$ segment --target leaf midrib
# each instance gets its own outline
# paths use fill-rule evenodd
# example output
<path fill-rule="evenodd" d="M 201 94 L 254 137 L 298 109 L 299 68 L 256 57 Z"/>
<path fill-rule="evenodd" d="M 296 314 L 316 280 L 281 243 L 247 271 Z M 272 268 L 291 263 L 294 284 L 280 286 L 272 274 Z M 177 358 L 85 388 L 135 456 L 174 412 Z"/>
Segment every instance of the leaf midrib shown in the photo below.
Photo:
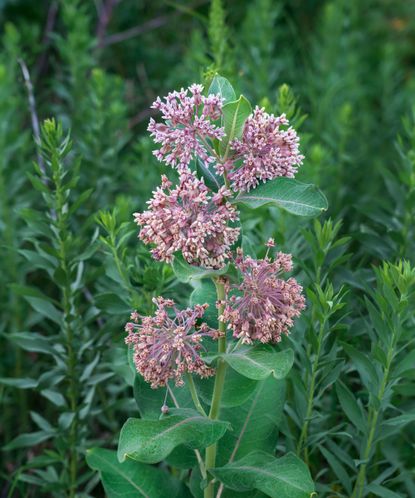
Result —
<path fill-rule="evenodd" d="M 253 200 L 253 201 L 257 200 L 262 201 L 262 200 L 272 202 L 283 204 L 291 204 L 311 208 L 314 210 L 318 209 L 319 210 L 324 210 L 324 207 L 319 207 L 317 208 L 311 204 L 307 204 L 296 201 L 287 200 L 283 199 L 276 199 L 272 197 L 260 196 L 255 196 L 243 195 L 245 196 L 238 197 L 234 200 L 237 201 L 242 202 L 246 200 Z"/>
<path fill-rule="evenodd" d="M 225 356 L 225 360 L 226 362 L 226 358 L 230 358 L 235 357 L 241 358 L 250 362 L 256 366 L 257 366 L 263 371 L 269 371 L 269 375 L 274 371 L 272 368 L 266 367 L 264 366 L 260 363 L 256 361 L 251 357 L 244 355 L 240 353 L 233 353 Z M 262 381 L 262 376 L 261 379 L 257 379 Z M 256 379 L 257 378 L 253 379 L 256 380 Z"/>
<path fill-rule="evenodd" d="M 298 485 L 292 483 L 292 482 L 277 476 L 273 473 L 269 471 L 264 470 L 264 468 L 260 467 L 256 467 L 247 465 L 239 466 L 241 465 L 235 466 L 237 465 L 233 464 L 231 469 L 226 469 L 226 471 L 230 471 L 231 472 L 236 469 L 237 470 L 246 470 L 254 472 L 258 474 L 260 474 L 271 477 L 281 482 L 289 485 L 296 489 L 297 489 L 303 492 L 308 492 L 303 488 L 298 487 Z"/>
<path fill-rule="evenodd" d="M 139 491 L 143 496 L 145 498 L 152 498 L 148 495 L 133 481 L 113 464 L 107 460 L 100 456 L 95 454 L 94 457 L 106 464 L 110 467 L 114 469 L 115 469 L 115 474 L 117 474 L 124 478 L 128 483 L 132 485 L 132 487 Z M 99 472 L 104 473 L 106 472 L 101 470 L 102 471 Z"/>
<path fill-rule="evenodd" d="M 233 136 L 235 128 L 236 128 L 236 123 L 239 109 L 242 101 L 241 97 L 240 97 L 237 102 L 237 106 L 235 110 L 229 135 L 227 136 L 228 140 L 225 151 L 224 158 L 227 158 L 229 151 L 230 148 L 231 138 Z"/>

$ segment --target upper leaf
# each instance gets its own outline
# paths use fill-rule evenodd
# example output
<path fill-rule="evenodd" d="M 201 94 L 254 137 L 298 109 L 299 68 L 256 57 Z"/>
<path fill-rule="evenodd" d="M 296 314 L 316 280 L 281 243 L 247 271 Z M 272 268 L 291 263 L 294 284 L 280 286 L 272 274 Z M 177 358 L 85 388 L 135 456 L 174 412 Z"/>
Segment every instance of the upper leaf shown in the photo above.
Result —
<path fill-rule="evenodd" d="M 236 95 L 234 90 L 230 82 L 225 78 L 221 76 L 216 75 L 213 79 L 208 91 L 208 95 L 215 94 L 219 94 L 222 99 L 223 99 L 225 104 L 232 101 L 236 100 Z"/>
<path fill-rule="evenodd" d="M 284 379 L 289 372 L 293 364 L 294 358 L 293 352 L 290 348 L 284 351 L 278 352 L 269 345 L 259 345 L 259 346 L 248 348 L 250 347 L 240 348 L 234 352 L 221 355 L 214 355 L 215 358 L 219 356 L 235 370 L 242 375 L 248 378 L 256 380 L 262 380 L 272 375 L 277 379 Z M 204 359 L 207 360 L 213 358 L 211 357 Z"/>
<path fill-rule="evenodd" d="M 118 458 L 121 463 L 128 457 L 146 463 L 155 463 L 159 462 L 169 455 L 178 445 L 185 444 L 192 448 L 204 448 L 212 444 L 222 437 L 231 424 L 226 422 L 214 421 L 202 416 L 198 412 L 188 409 L 173 409 L 171 415 L 159 420 L 128 419 L 121 430 L 118 451 Z"/>
<path fill-rule="evenodd" d="M 314 217 L 319 215 L 328 208 L 328 203 L 326 198 L 322 192 L 315 186 L 311 184 L 305 184 L 291 178 L 281 177 L 267 182 L 248 192 L 243 192 L 239 194 L 233 202 L 244 204 L 254 209 L 267 204 L 272 204 L 293 214 L 300 216 Z"/>
<path fill-rule="evenodd" d="M 243 491 L 253 489 L 257 489 L 263 492 L 272 498 L 309 498 L 314 490 L 314 485 L 308 469 L 304 463 L 293 454 L 289 454 L 281 458 L 276 459 L 273 455 L 260 451 L 253 451 L 238 461 L 227 464 L 223 467 L 213 469 L 209 471 L 226 486 L 237 491 Z"/>
<path fill-rule="evenodd" d="M 223 122 L 225 130 L 225 135 L 220 144 L 220 148 L 221 154 L 227 156 L 230 149 L 230 143 L 236 138 L 240 138 L 244 127 L 244 123 L 253 110 L 249 102 L 242 94 L 238 100 L 225 104 L 223 108 Z"/>

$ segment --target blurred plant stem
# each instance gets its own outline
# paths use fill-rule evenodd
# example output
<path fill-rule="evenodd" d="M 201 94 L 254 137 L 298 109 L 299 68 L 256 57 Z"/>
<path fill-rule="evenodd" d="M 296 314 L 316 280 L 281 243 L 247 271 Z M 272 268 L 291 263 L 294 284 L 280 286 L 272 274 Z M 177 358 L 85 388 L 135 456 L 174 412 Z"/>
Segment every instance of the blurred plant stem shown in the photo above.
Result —
<path fill-rule="evenodd" d="M 219 415 L 221 400 L 224 386 L 226 370 L 226 364 L 220 357 L 217 364 L 215 380 L 210 412 L 209 413 L 209 418 L 213 420 L 217 419 Z M 214 279 L 214 281 L 216 288 L 217 299 L 219 303 L 218 312 L 218 329 L 221 335 L 218 341 L 218 353 L 226 353 L 226 324 L 222 321 L 219 318 L 223 313 L 224 309 L 225 291 L 225 285 L 221 277 Z M 211 468 L 215 467 L 217 448 L 217 444 L 216 443 L 206 448 L 205 465 L 207 472 Z M 204 498 L 214 498 L 214 483 L 210 481 L 204 492 Z"/>

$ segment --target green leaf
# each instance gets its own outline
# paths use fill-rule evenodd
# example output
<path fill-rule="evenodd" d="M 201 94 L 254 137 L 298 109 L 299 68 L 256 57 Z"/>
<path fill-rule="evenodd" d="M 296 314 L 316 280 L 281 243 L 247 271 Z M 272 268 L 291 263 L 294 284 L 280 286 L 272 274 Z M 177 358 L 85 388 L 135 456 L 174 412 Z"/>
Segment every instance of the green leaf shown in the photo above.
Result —
<path fill-rule="evenodd" d="M 347 344 L 342 342 L 341 344 L 344 349 L 351 359 L 353 363 L 357 369 L 361 377 L 364 384 L 370 392 L 377 392 L 378 376 L 372 362 L 365 354 L 351 346 Z"/>
<path fill-rule="evenodd" d="M 399 416 L 388 419 L 383 421 L 384 426 L 385 425 L 392 426 L 398 426 L 402 427 L 410 423 L 415 421 L 415 413 L 407 413 Z"/>
<path fill-rule="evenodd" d="M 18 436 L 10 442 L 3 447 L 3 450 L 8 451 L 20 448 L 31 447 L 35 446 L 51 438 L 53 434 L 49 432 L 39 431 L 37 432 L 22 434 Z"/>
<path fill-rule="evenodd" d="M 59 407 L 62 407 L 66 405 L 66 402 L 64 396 L 59 392 L 55 390 L 51 389 L 43 389 L 41 392 L 42 395 L 49 400 L 54 404 Z"/>
<path fill-rule="evenodd" d="M 247 400 L 237 408 L 221 408 L 220 418 L 231 423 L 232 431 L 227 431 L 219 443 L 219 448 L 216 465 L 221 466 L 231 461 L 241 458 L 254 450 L 262 450 L 270 453 L 274 451 L 277 443 L 278 433 L 278 427 L 280 423 L 285 402 L 285 381 L 277 380 L 271 376 L 265 380 L 258 382 L 255 390 Z"/>
<path fill-rule="evenodd" d="M 224 184 L 224 180 L 223 176 L 217 174 L 214 169 L 214 166 L 212 165 L 207 166 L 203 161 L 197 158 L 195 162 L 196 166 L 195 166 L 197 174 L 204 179 L 206 186 L 213 190 L 219 190 Z"/>
<path fill-rule="evenodd" d="M 232 202 L 244 204 L 254 209 L 269 204 L 274 205 L 294 215 L 312 217 L 319 215 L 328 208 L 328 203 L 326 198 L 322 192 L 315 186 L 311 184 L 305 184 L 291 178 L 280 177 L 262 184 L 248 192 L 240 193 Z"/>
<path fill-rule="evenodd" d="M 216 357 L 220 356 L 224 361 L 240 374 L 250 379 L 257 380 L 262 380 L 272 375 L 277 379 L 284 379 L 289 372 L 293 364 L 294 358 L 293 351 L 289 349 L 278 353 L 275 349 L 268 345 L 261 345 L 256 347 L 246 348 L 241 348 L 234 352 L 221 355 L 216 355 Z"/>
<path fill-rule="evenodd" d="M 161 408 L 164 404 L 166 392 L 165 389 L 152 389 L 148 383 L 144 381 L 143 377 L 140 374 L 135 375 L 133 389 L 134 395 L 141 418 L 152 419 L 159 419 L 161 415 Z M 170 388 L 180 407 L 185 408 L 193 407 L 193 404 L 190 392 L 186 384 L 181 387 L 177 387 L 173 384 Z M 167 405 L 172 404 L 169 396 L 166 401 Z"/>
<path fill-rule="evenodd" d="M 230 82 L 225 78 L 221 76 L 217 75 L 213 79 L 208 91 L 209 95 L 213 94 L 217 94 L 224 99 L 224 103 L 231 102 L 236 100 L 236 95 L 234 90 Z"/>
<path fill-rule="evenodd" d="M 369 493 L 372 493 L 382 498 L 403 498 L 403 495 L 394 492 L 378 484 L 372 483 L 374 484 L 371 484 L 365 488 Z"/>
<path fill-rule="evenodd" d="M 200 267 L 191 265 L 185 261 L 181 254 L 176 254 L 173 261 L 172 266 L 174 272 L 179 281 L 184 283 L 188 283 L 195 280 L 217 276 L 222 275 L 226 273 L 228 269 L 228 265 L 227 265 L 221 269 L 216 270 L 208 268 Z"/>
<path fill-rule="evenodd" d="M 33 332 L 21 332 L 8 335 L 8 338 L 24 350 L 32 352 L 37 352 L 51 354 L 57 354 L 57 352 L 50 343 L 48 339 L 40 334 Z"/>
<path fill-rule="evenodd" d="M 220 148 L 221 154 L 227 156 L 230 147 L 230 143 L 236 138 L 240 138 L 242 134 L 245 121 L 251 113 L 252 109 L 250 103 L 242 94 L 237 101 L 229 102 L 223 106 L 223 122 L 225 130 L 225 135 L 220 143 Z"/>
<path fill-rule="evenodd" d="M 358 429 L 364 433 L 366 429 L 366 421 L 364 416 L 363 409 L 358 405 L 357 401 L 351 391 L 347 388 L 345 384 L 338 380 L 336 384 L 336 392 L 342 408 L 345 413 L 354 426 Z"/>
<path fill-rule="evenodd" d="M 350 496 L 352 489 L 352 483 L 350 478 L 347 472 L 342 464 L 335 456 L 335 455 L 328 450 L 322 446 L 318 446 L 323 455 L 342 485 Z"/>
<path fill-rule="evenodd" d="M 166 496 L 174 498 L 181 498 L 181 484 L 168 473 L 152 466 L 133 461 L 127 461 L 123 463 L 119 463 L 115 451 L 99 448 L 94 448 L 87 451 L 86 459 L 88 464 L 92 469 L 100 472 L 107 498 L 137 498 L 141 497 L 150 498 L 165 498 Z"/>
<path fill-rule="evenodd" d="M 409 373 L 409 371 L 412 371 L 415 364 L 415 350 L 413 350 L 403 356 L 394 366 L 392 373 L 393 377 L 398 377 L 402 376 L 406 373 Z"/>
<path fill-rule="evenodd" d="M 216 289 L 214 283 L 210 280 L 201 280 L 199 284 L 194 290 L 190 296 L 190 300 L 189 302 L 190 306 L 194 306 L 196 304 L 208 304 L 209 306 L 206 310 L 203 319 L 209 326 L 216 329 L 218 325 L 218 321 L 217 319 L 218 315 L 218 311 L 216 307 L 216 303 L 217 299 Z"/>
<path fill-rule="evenodd" d="M 30 378 L 0 378 L 0 384 L 1 384 L 21 389 L 32 389 L 38 386 L 38 380 Z"/>
<path fill-rule="evenodd" d="M 241 375 L 231 368 L 226 368 L 225 378 L 221 404 L 222 407 L 234 407 L 239 406 L 245 402 L 251 395 L 256 388 L 257 382 L 256 380 L 249 379 Z M 213 376 L 205 379 L 195 378 L 195 383 L 197 387 L 201 400 L 207 404 L 211 403 L 215 379 Z"/>
<path fill-rule="evenodd" d="M 160 420 L 128 419 L 121 431 L 118 450 L 118 459 L 122 463 L 127 457 L 145 463 L 155 463 L 159 462 L 169 455 L 178 445 L 185 444 L 192 448 L 204 448 L 212 444 L 222 437 L 230 425 L 226 422 L 214 421 L 202 416 L 194 410 L 186 409 L 173 409 L 170 415 Z"/>
<path fill-rule="evenodd" d="M 305 464 L 293 454 L 289 454 L 281 458 L 276 459 L 273 455 L 260 451 L 254 451 L 237 461 L 231 463 L 219 468 L 211 469 L 210 472 L 226 486 L 237 491 L 246 491 L 252 489 L 257 489 L 263 492 L 272 498 L 309 498 L 314 491 L 314 485 L 309 472 Z"/>

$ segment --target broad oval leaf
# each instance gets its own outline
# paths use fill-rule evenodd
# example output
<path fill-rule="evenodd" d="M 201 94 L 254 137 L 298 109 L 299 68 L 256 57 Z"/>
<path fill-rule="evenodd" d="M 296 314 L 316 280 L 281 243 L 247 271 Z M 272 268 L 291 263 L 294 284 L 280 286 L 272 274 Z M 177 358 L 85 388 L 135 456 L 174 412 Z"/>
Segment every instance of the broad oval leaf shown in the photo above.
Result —
<path fill-rule="evenodd" d="M 315 186 L 311 184 L 305 184 L 291 178 L 280 177 L 262 184 L 248 192 L 240 193 L 232 202 L 244 204 L 254 209 L 268 204 L 272 204 L 292 214 L 299 216 L 314 217 L 319 215 L 328 208 L 328 203 L 326 198 L 322 192 Z"/>
<path fill-rule="evenodd" d="M 232 101 L 236 100 L 236 95 L 234 90 L 230 82 L 225 78 L 221 76 L 216 75 L 213 79 L 208 91 L 209 95 L 215 94 L 220 96 L 224 101 L 225 104 Z"/>
<path fill-rule="evenodd" d="M 161 415 L 161 408 L 165 402 L 169 406 L 174 407 L 170 397 L 165 400 L 165 389 L 152 389 L 140 374 L 136 374 L 134 379 L 133 390 L 134 395 L 141 418 L 158 420 Z M 179 406 L 183 408 L 193 408 L 193 404 L 190 392 L 187 385 L 177 387 L 173 384 L 170 388 Z"/>
<path fill-rule="evenodd" d="M 155 467 L 137 462 L 129 461 L 122 463 L 118 461 L 116 452 L 110 450 L 99 448 L 94 448 L 87 451 L 86 458 L 89 467 L 100 472 L 103 485 L 108 498 L 118 498 L 121 496 L 124 498 L 164 498 L 168 496 L 171 498 L 181 498 L 188 495 L 179 481 L 166 472 Z"/>
<path fill-rule="evenodd" d="M 230 367 L 226 369 L 224 386 L 221 403 L 221 407 L 234 407 L 239 406 L 245 402 L 256 388 L 257 382 L 256 380 L 249 379 L 241 375 Z M 208 379 L 195 378 L 195 382 L 198 390 L 199 395 L 202 401 L 207 404 L 211 404 L 213 390 L 215 381 L 213 377 L 206 378 Z"/>
<path fill-rule="evenodd" d="M 285 402 L 285 381 L 277 380 L 271 376 L 265 380 L 258 382 L 255 390 L 244 404 L 240 405 L 237 409 L 231 408 L 222 408 L 220 414 L 221 419 L 229 421 L 232 427 L 232 431 L 227 431 L 219 443 L 219 448 L 216 465 L 221 466 L 241 458 L 254 450 L 260 450 L 272 453 L 277 445 L 278 431 Z"/>
<path fill-rule="evenodd" d="M 225 130 L 225 135 L 220 143 L 220 152 L 226 157 L 229 153 L 231 141 L 236 138 L 240 138 L 242 134 L 245 122 L 249 115 L 251 114 L 252 110 L 250 103 L 242 94 L 238 100 L 228 103 L 223 106 L 223 122 Z"/>
<path fill-rule="evenodd" d="M 217 270 L 209 268 L 200 267 L 191 265 L 187 262 L 185 260 L 181 254 L 176 254 L 173 261 L 172 266 L 174 272 L 176 276 L 179 281 L 185 283 L 189 283 L 195 280 L 206 278 L 210 278 L 216 276 L 222 275 L 226 273 L 228 269 L 228 264 L 222 268 Z"/>
<path fill-rule="evenodd" d="M 118 451 L 118 459 L 122 463 L 127 457 L 145 463 L 157 463 L 165 458 L 178 446 L 184 444 L 192 448 L 204 448 L 213 444 L 224 435 L 230 424 L 226 422 L 211 420 L 190 409 L 171 409 L 171 415 L 159 420 L 128 419 L 121 430 Z"/>
<path fill-rule="evenodd" d="M 304 463 L 293 454 L 289 454 L 281 458 L 276 458 L 271 454 L 260 451 L 254 451 L 237 461 L 228 464 L 219 468 L 211 469 L 210 472 L 226 486 L 237 491 L 246 491 L 252 489 L 257 489 L 263 492 L 271 498 L 309 498 L 314 491 L 314 484 L 312 480 L 308 469 Z"/>
<path fill-rule="evenodd" d="M 261 345 L 256 347 L 246 348 L 242 348 L 231 353 L 227 353 L 220 356 L 229 366 L 245 377 L 255 380 L 262 380 L 272 375 L 277 379 L 284 379 L 292 367 L 294 359 L 293 351 L 289 349 L 279 352 L 274 349 L 271 346 Z"/>

